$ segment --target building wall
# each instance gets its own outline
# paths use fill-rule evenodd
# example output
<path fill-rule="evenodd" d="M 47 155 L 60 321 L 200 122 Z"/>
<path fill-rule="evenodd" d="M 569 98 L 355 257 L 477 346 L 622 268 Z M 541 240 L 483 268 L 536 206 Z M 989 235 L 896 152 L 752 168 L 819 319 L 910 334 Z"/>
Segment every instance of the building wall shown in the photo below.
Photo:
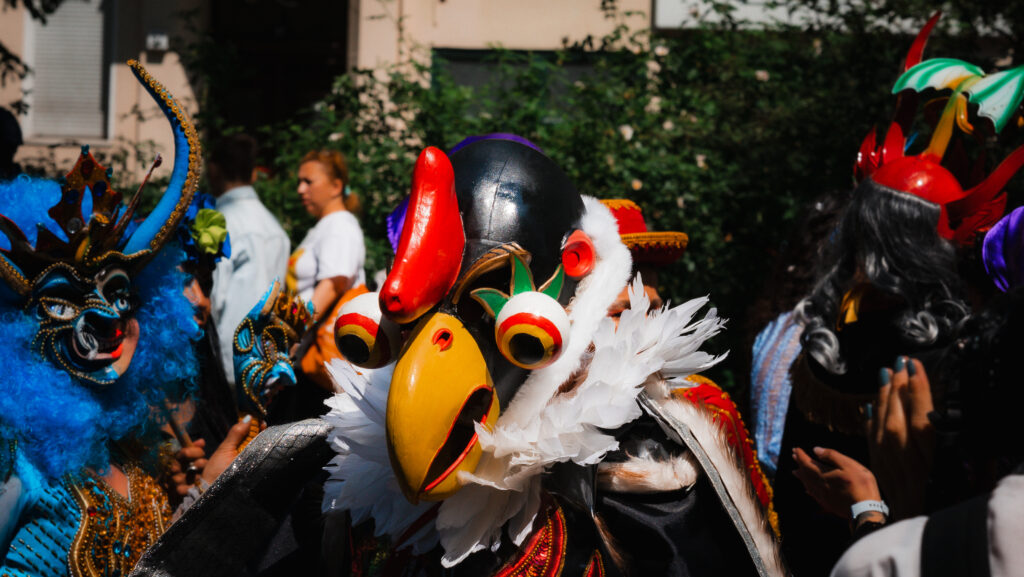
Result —
<path fill-rule="evenodd" d="M 3 2 L 0 6 L 0 40 L 13 52 L 20 55 L 24 50 L 24 25 L 27 13 L 19 3 L 14 9 Z M 21 99 L 21 83 L 16 79 L 9 79 L 0 86 L 0 106 L 7 107 L 10 103 Z"/>
<path fill-rule="evenodd" d="M 561 48 L 564 39 L 580 40 L 589 35 L 599 38 L 614 29 L 618 22 L 606 18 L 597 0 L 352 0 L 358 3 L 358 29 L 356 63 L 360 68 L 370 68 L 402 61 L 407 55 L 402 52 L 412 45 L 427 48 L 485 49 L 494 46 L 515 49 L 550 50 Z M 633 11 L 641 12 L 626 21 L 631 27 L 644 28 L 650 25 L 651 0 L 620 0 L 617 5 L 622 12 Z"/>
<path fill-rule="evenodd" d="M 498 45 L 510 49 L 554 50 L 562 46 L 564 40 L 580 40 L 590 35 L 598 38 L 611 31 L 619 22 L 605 18 L 598 0 L 350 0 L 348 63 L 361 68 L 374 68 L 407 60 L 411 57 L 428 58 L 432 48 L 485 49 Z M 139 59 L 192 113 L 196 108 L 195 94 L 179 56 L 181 45 L 194 33 L 177 14 L 194 10 L 201 16 L 192 22 L 199 30 L 209 26 L 208 6 L 201 0 L 106 0 L 114 14 L 108 26 L 114 36 L 110 57 L 107 138 L 88 141 L 95 151 L 105 152 L 151 140 L 165 157 L 172 151 L 172 139 L 161 116 L 124 63 L 129 58 Z M 56 150 L 58 166 L 70 166 L 82 143 L 59 137 L 40 138 L 29 133 L 17 159 L 23 162 Z M 13 51 L 25 58 L 27 41 L 31 43 L 30 20 L 23 8 L 0 7 L 0 38 Z M 619 0 L 619 11 L 639 11 L 626 22 L 636 29 L 650 26 L 651 0 Z M 151 33 L 166 33 L 171 40 L 170 51 L 153 52 L 145 50 L 146 36 Z M 21 97 L 22 83 L 13 79 L 0 88 L 0 103 L 5 106 Z M 147 167 L 132 163 L 131 170 L 142 171 Z"/>
<path fill-rule="evenodd" d="M 178 53 L 193 33 L 175 13 L 195 9 L 202 13 L 203 0 L 107 0 L 113 13 L 106 32 L 114 35 L 110 53 L 107 137 L 103 139 L 90 139 L 86 142 L 57 136 L 39 137 L 29 133 L 27 122 L 22 122 L 25 143 L 19 150 L 16 160 L 24 163 L 48 156 L 53 150 L 58 167 L 71 167 L 81 144 L 89 144 L 95 151 L 105 153 L 139 143 L 152 142 L 157 150 L 169 160 L 173 150 L 173 141 L 165 119 L 151 99 L 140 86 L 125 63 L 132 58 L 139 60 L 155 78 L 164 84 L 189 111 L 194 113 L 196 109 L 195 95 Z M 11 8 L 6 6 L 0 10 L 0 36 L 7 47 L 32 65 L 29 46 L 31 21 L 23 8 Z M 0 105 L 6 106 L 22 97 L 23 83 L 15 78 L 0 88 Z M 151 33 L 167 34 L 171 42 L 169 51 L 149 51 L 145 50 L 146 36 Z M 147 167 L 131 161 L 128 169 L 141 173 L 129 180 L 138 180 Z M 155 175 L 170 171 L 170 162 L 165 162 Z M 31 108 L 31 97 L 28 93 L 26 100 Z M 31 78 L 25 84 L 31 87 Z"/>

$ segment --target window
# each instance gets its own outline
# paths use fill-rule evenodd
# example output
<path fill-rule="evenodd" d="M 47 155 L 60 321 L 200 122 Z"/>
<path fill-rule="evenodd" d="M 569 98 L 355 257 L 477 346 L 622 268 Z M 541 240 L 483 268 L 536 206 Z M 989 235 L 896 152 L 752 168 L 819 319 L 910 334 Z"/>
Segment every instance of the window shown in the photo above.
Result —
<path fill-rule="evenodd" d="M 34 137 L 76 137 L 105 138 L 107 130 L 108 71 L 107 62 L 108 45 L 105 33 L 109 0 L 67 0 L 50 16 L 45 24 L 31 20 L 26 38 L 26 62 L 32 67 L 32 74 L 26 79 L 27 99 L 29 104 L 28 133 Z"/>

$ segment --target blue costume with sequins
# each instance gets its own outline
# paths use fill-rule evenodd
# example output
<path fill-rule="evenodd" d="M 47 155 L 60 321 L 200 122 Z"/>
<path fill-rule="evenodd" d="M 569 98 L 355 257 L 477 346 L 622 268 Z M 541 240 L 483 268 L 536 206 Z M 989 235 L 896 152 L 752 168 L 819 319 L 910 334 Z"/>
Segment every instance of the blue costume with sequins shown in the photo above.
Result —
<path fill-rule="evenodd" d="M 151 409 L 162 405 L 170 388 L 194 382 L 198 367 L 191 343 L 201 335 L 183 291 L 186 275 L 179 268 L 186 256 L 174 237 L 194 194 L 199 175 L 197 134 L 181 107 L 140 65 L 130 61 L 130 67 L 167 116 L 175 133 L 175 159 L 170 182 L 155 209 L 139 224 L 133 219 L 138 193 L 126 205 L 110 183 L 110 173 L 95 160 L 85 147 L 73 170 L 57 183 L 23 176 L 0 184 L 0 322 L 4 336 L 0 364 L 5 374 L 0 404 L 0 576 L 127 575 L 145 549 L 163 532 L 172 517 L 167 495 L 152 474 L 159 469 L 154 448 L 158 430 Z M 115 468 L 127 477 L 128 495 L 123 497 L 100 477 Z"/>

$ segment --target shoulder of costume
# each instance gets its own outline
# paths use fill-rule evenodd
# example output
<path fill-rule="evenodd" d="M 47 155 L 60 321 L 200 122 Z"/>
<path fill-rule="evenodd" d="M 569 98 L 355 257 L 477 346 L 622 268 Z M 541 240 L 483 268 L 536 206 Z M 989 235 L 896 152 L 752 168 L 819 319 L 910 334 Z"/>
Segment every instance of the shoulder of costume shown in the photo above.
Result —
<path fill-rule="evenodd" d="M 713 382 L 703 376 L 687 377 L 687 383 L 694 386 L 668 387 L 663 383 L 649 383 L 645 390 L 660 412 L 686 425 L 720 476 L 728 495 L 719 497 L 729 499 L 733 502 L 761 557 L 770 568 L 774 568 L 772 574 L 785 574 L 778 545 L 777 516 L 771 502 L 771 488 L 764 477 L 752 448 L 752 442 L 733 401 Z M 660 423 L 663 416 L 653 415 Z"/>
<path fill-rule="evenodd" d="M 773 493 L 772 488 L 760 465 L 754 442 L 736 404 L 731 397 L 709 378 L 696 373 L 686 379 L 688 383 L 693 383 L 692 387 L 681 387 L 673 390 L 672 395 L 675 399 L 692 403 L 704 409 L 703 415 L 708 418 L 725 434 L 727 442 L 745 471 L 747 471 L 760 503 L 766 509 L 772 529 L 778 534 L 777 516 L 773 507 Z"/>

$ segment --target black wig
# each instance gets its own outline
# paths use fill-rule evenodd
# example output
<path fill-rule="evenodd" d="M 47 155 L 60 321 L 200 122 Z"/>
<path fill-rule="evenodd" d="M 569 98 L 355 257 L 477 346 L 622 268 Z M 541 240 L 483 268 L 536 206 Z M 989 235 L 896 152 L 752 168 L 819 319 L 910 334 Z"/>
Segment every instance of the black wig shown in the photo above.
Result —
<path fill-rule="evenodd" d="M 897 341 L 910 348 L 920 350 L 949 337 L 969 312 L 961 296 L 962 288 L 957 272 L 956 254 L 952 245 L 937 234 L 936 227 L 940 213 L 940 206 L 913 195 L 896 191 L 866 179 L 856 190 L 837 232 L 837 237 L 826 252 L 818 282 L 812 292 L 797 305 L 796 312 L 805 327 L 801 340 L 804 350 L 829 373 L 840 375 L 847 373 L 849 356 L 857 352 L 842 349 L 837 331 L 841 303 L 845 295 L 859 285 L 865 285 L 901 304 L 892 310 L 886 324 L 896 331 Z M 892 351 L 893 355 L 907 351 Z"/>

